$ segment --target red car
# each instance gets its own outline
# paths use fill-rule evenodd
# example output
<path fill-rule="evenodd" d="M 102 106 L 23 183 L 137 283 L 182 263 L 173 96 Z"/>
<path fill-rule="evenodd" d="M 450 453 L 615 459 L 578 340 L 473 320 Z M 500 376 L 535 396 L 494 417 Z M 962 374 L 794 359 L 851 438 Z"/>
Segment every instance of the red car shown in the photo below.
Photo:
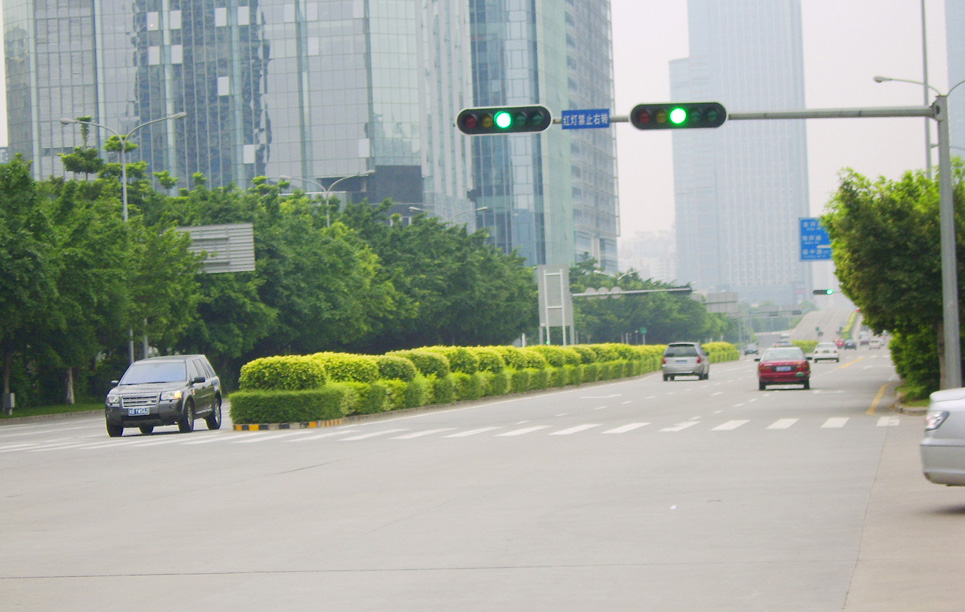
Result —
<path fill-rule="evenodd" d="M 809 389 L 810 367 L 808 362 L 811 358 L 805 356 L 802 350 L 797 347 L 782 347 L 768 349 L 760 358 L 755 360 L 759 362 L 758 368 L 759 390 L 765 390 L 767 385 L 780 384 L 802 384 L 805 390 Z"/>

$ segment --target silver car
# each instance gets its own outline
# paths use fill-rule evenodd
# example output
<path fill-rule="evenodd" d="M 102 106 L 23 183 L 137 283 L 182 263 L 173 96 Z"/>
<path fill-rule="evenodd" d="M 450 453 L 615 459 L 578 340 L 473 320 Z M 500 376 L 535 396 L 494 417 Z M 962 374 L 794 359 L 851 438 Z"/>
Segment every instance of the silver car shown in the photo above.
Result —
<path fill-rule="evenodd" d="M 664 352 L 662 362 L 663 381 L 673 380 L 676 376 L 684 375 L 691 376 L 697 376 L 699 380 L 705 380 L 709 378 L 710 360 L 700 344 L 695 342 L 679 342 L 668 344 Z"/>
<path fill-rule="evenodd" d="M 951 486 L 965 486 L 965 388 L 955 388 L 931 393 L 929 409 L 926 416 L 925 436 L 920 445 L 924 476 L 933 483 Z"/>

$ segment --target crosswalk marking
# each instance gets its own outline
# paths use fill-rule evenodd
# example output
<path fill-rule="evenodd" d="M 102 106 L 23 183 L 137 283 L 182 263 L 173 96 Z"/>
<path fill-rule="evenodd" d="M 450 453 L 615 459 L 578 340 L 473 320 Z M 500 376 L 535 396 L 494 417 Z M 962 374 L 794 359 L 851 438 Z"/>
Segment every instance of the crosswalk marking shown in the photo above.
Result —
<path fill-rule="evenodd" d="M 446 436 L 444 437 L 451 438 L 461 438 L 496 430 L 502 427 L 484 427 L 480 428 Z"/>
<path fill-rule="evenodd" d="M 571 428 L 551 433 L 550 435 L 558 436 L 575 434 L 579 432 L 588 430 L 600 426 L 600 424 L 586 424 L 584 425 L 576 426 Z"/>
<path fill-rule="evenodd" d="M 541 426 L 536 426 L 524 428 L 500 434 L 497 434 L 497 437 L 507 437 L 523 435 L 529 433 L 543 429 L 550 428 L 546 425 Z"/>
<path fill-rule="evenodd" d="M 749 422 L 749 420 L 732 420 L 713 428 L 713 431 L 728 431 L 736 429 Z"/>
<path fill-rule="evenodd" d="M 301 442 L 320 439 L 337 436 L 350 434 L 351 433 L 357 433 L 358 429 L 341 429 L 335 431 L 312 435 L 307 437 L 301 438 L 294 440 L 288 440 L 288 442 Z"/>
<path fill-rule="evenodd" d="M 688 422 L 678 423 L 676 426 L 664 428 L 659 431 L 663 432 L 678 432 L 693 426 L 699 424 L 699 421 L 686 421 Z"/>
<path fill-rule="evenodd" d="M 248 437 L 248 439 L 235 441 L 236 444 L 251 443 L 255 443 L 264 440 L 273 440 L 299 436 L 303 436 L 312 432 L 312 430 L 300 430 L 292 432 L 279 433 L 264 435 L 256 435 Z"/>
<path fill-rule="evenodd" d="M 369 433 L 342 439 L 341 441 L 354 441 L 363 440 L 398 432 L 406 431 L 406 429 L 390 429 L 388 430 L 384 430 L 382 431 Z"/>
<path fill-rule="evenodd" d="M 879 417 L 877 425 L 879 427 L 885 427 L 898 426 L 900 423 L 900 418 L 892 416 L 883 416 Z"/>
<path fill-rule="evenodd" d="M 640 428 L 650 425 L 650 423 L 632 423 L 627 425 L 616 428 L 602 432 L 602 433 L 607 434 L 620 434 L 628 432 Z"/>
<path fill-rule="evenodd" d="M 394 437 L 391 439 L 411 439 L 443 432 L 448 431 L 452 431 L 456 428 L 441 428 L 439 429 L 427 430 L 425 431 L 412 433 Z"/>
<path fill-rule="evenodd" d="M 845 417 L 843 418 L 830 418 L 825 421 L 825 423 L 820 427 L 829 429 L 832 428 L 843 428 L 848 422 L 849 418 Z"/>
<path fill-rule="evenodd" d="M 774 422 L 774 423 L 766 428 L 770 430 L 775 430 L 788 429 L 800 420 L 796 418 L 786 418 L 784 419 L 780 419 Z"/>

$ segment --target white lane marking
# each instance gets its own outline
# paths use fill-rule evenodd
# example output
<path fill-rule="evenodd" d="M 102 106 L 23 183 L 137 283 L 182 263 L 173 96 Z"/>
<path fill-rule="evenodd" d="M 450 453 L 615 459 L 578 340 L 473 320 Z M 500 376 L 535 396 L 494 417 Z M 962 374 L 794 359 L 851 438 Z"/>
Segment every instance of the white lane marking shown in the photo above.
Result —
<path fill-rule="evenodd" d="M 800 420 L 796 418 L 787 418 L 785 419 L 779 419 L 766 428 L 769 429 L 777 430 L 784 429 L 788 429 Z"/>
<path fill-rule="evenodd" d="M 887 427 L 898 426 L 900 423 L 900 417 L 890 416 L 883 416 L 878 418 L 877 427 Z"/>
<path fill-rule="evenodd" d="M 288 440 L 288 442 L 300 442 L 320 439 L 353 433 L 357 433 L 358 429 L 343 429 L 340 430 L 317 434 L 307 437 L 294 440 Z"/>
<path fill-rule="evenodd" d="M 93 444 L 88 446 L 80 447 L 84 450 L 93 450 L 110 447 L 128 446 L 131 445 L 142 444 L 148 436 L 141 435 L 137 436 L 133 436 L 122 441 L 115 441 Z"/>
<path fill-rule="evenodd" d="M 34 443 L 24 443 L 22 444 L 11 445 L 0 447 L 0 453 L 13 452 L 20 450 L 22 450 L 27 447 L 34 447 L 38 445 Z"/>
<path fill-rule="evenodd" d="M 602 406 L 596 407 L 595 410 L 602 410 L 607 408 L 609 406 L 604 405 Z"/>
<path fill-rule="evenodd" d="M 219 442 L 232 441 L 235 437 L 227 433 L 221 434 L 211 434 L 202 438 L 203 439 L 189 441 L 184 443 L 186 445 L 194 445 L 207 444 L 215 442 Z"/>
<path fill-rule="evenodd" d="M 398 432 L 407 431 L 403 428 L 401 429 L 392 429 L 360 435 L 342 439 L 341 441 L 354 441 L 363 440 Z"/>
<path fill-rule="evenodd" d="M 665 428 L 660 430 L 662 432 L 678 432 L 695 425 L 699 424 L 699 421 L 689 421 L 680 423 L 672 427 Z"/>
<path fill-rule="evenodd" d="M 713 393 L 710 395 L 713 396 L 723 395 L 725 393 L 722 391 L 718 391 Z"/>
<path fill-rule="evenodd" d="M 187 441 L 183 436 L 176 434 L 169 434 L 162 439 L 143 442 L 136 445 L 138 448 L 162 445 L 178 443 L 183 443 Z M 150 436 L 145 436 L 145 439 L 150 439 Z"/>
<path fill-rule="evenodd" d="M 451 438 L 461 438 L 470 436 L 502 428 L 500 427 L 485 427 L 483 428 L 476 429 L 449 435 L 444 437 Z"/>
<path fill-rule="evenodd" d="M 247 439 L 239 440 L 231 442 L 235 444 L 241 444 L 256 443 L 266 441 L 299 436 L 303 436 L 314 432 L 310 429 L 291 432 L 277 433 L 257 433 L 252 436 L 246 436 Z"/>
<path fill-rule="evenodd" d="M 536 431 L 548 428 L 550 427 L 546 425 L 540 426 L 534 426 L 520 429 L 500 434 L 497 434 L 497 437 L 501 437 L 518 436 L 527 434 Z"/>
<path fill-rule="evenodd" d="M 559 436 L 565 435 L 569 435 L 577 433 L 600 426 L 600 424 L 584 424 L 567 429 L 551 433 L 550 435 Z"/>
<path fill-rule="evenodd" d="M 820 428 L 843 428 L 849 420 L 849 418 L 845 417 L 843 418 L 829 418 Z"/>
<path fill-rule="evenodd" d="M 602 433 L 607 434 L 620 434 L 624 433 L 640 428 L 650 425 L 650 423 L 632 423 L 627 425 L 626 425 L 613 429 L 602 432 Z"/>
<path fill-rule="evenodd" d="M 428 430 L 425 431 L 402 435 L 402 436 L 393 437 L 392 439 L 401 439 L 399 440 L 411 439 L 443 432 L 448 431 L 452 431 L 457 428 L 442 428 L 438 429 Z"/>
<path fill-rule="evenodd" d="M 632 403 L 632 401 L 629 400 L 621 402 L 622 405 L 627 405 Z"/>
<path fill-rule="evenodd" d="M 734 430 L 749 422 L 748 420 L 733 420 L 727 422 L 712 429 L 714 431 L 725 431 Z"/>

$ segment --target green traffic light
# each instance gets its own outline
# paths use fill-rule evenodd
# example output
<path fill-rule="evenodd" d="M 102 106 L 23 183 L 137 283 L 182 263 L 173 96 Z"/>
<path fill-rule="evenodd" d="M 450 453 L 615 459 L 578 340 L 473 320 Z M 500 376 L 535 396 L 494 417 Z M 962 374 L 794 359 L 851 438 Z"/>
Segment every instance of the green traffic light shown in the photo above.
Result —
<path fill-rule="evenodd" d="M 687 119 L 687 111 L 680 107 L 676 107 L 671 110 L 669 117 L 671 122 L 676 125 L 680 125 L 684 123 Z"/>
<path fill-rule="evenodd" d="M 825 295 L 829 295 L 833 294 L 833 289 L 827 289 L 825 293 L 827 294 Z"/>
<path fill-rule="evenodd" d="M 513 121 L 510 113 L 503 111 L 495 113 L 494 120 L 496 126 L 500 129 L 506 129 L 512 126 Z"/>

